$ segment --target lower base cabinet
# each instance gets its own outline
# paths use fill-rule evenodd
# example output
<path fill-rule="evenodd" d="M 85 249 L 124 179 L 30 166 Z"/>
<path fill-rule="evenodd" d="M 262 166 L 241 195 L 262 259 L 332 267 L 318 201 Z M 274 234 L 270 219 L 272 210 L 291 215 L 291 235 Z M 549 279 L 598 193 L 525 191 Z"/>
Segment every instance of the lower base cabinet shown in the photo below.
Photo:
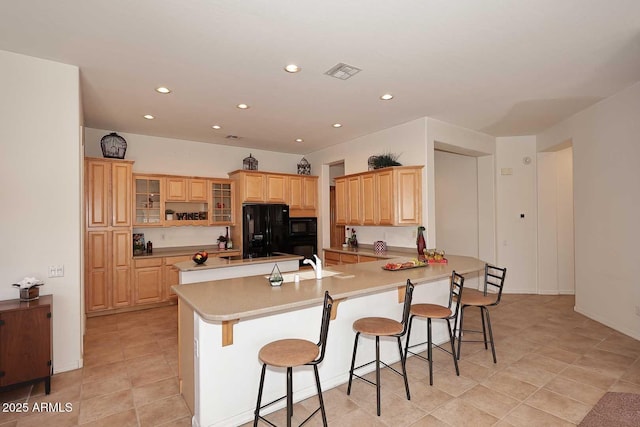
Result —
<path fill-rule="evenodd" d="M 53 304 L 51 295 L 45 295 L 36 300 L 24 302 L 19 300 L 0 301 L 0 391 L 9 386 L 17 384 L 44 381 L 46 394 L 50 394 L 52 369 L 52 314 Z"/>
<path fill-rule="evenodd" d="M 134 260 L 134 305 L 162 302 L 163 298 L 163 258 L 149 258 L 151 259 Z"/>
<path fill-rule="evenodd" d="M 385 258 L 382 258 L 358 254 L 337 252 L 338 251 L 324 250 L 324 265 L 326 266 L 348 264 L 353 264 L 357 263 L 374 261 L 378 261 Z"/>
<path fill-rule="evenodd" d="M 177 256 L 173 257 L 168 257 L 164 258 L 164 293 L 165 299 L 173 301 L 177 301 L 177 295 L 172 291 L 171 287 L 179 284 L 179 270 L 173 265 L 177 263 L 191 260 L 191 256 Z"/>

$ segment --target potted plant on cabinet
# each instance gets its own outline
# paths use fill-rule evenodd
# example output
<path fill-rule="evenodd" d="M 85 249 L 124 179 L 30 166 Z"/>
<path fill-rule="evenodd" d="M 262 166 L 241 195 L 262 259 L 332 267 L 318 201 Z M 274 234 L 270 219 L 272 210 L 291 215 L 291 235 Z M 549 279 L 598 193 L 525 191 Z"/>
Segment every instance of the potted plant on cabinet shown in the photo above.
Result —
<path fill-rule="evenodd" d="M 175 212 L 175 211 L 171 209 L 167 209 L 166 208 L 165 213 L 166 220 L 170 221 L 173 220 L 173 215 Z"/>
<path fill-rule="evenodd" d="M 227 239 L 225 236 L 220 235 L 217 240 L 219 249 L 226 249 L 226 245 Z"/>

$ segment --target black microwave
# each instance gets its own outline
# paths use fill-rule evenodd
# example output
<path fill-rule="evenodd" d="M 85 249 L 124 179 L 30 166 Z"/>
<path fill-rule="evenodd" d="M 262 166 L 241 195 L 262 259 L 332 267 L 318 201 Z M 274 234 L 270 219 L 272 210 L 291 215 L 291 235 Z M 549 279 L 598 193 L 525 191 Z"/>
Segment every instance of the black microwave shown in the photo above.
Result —
<path fill-rule="evenodd" d="M 298 236 L 316 236 L 317 232 L 317 217 L 300 217 L 296 218 L 289 218 L 289 235 L 293 237 Z"/>

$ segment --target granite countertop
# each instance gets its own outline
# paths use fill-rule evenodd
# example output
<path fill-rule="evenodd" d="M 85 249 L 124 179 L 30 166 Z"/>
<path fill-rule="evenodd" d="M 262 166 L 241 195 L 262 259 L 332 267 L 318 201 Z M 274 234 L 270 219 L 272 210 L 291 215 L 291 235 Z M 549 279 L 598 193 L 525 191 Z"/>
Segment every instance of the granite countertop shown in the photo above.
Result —
<path fill-rule="evenodd" d="M 183 261 L 173 265 L 181 271 L 195 271 L 220 268 L 235 267 L 251 264 L 268 263 L 278 262 L 282 261 L 299 260 L 303 258 L 302 256 L 282 253 L 278 253 L 278 255 L 274 256 L 254 258 L 248 258 L 244 259 L 240 256 L 229 259 L 217 257 L 209 257 L 205 263 L 199 265 L 194 263 L 193 261 Z"/>
<path fill-rule="evenodd" d="M 434 264 L 424 267 L 393 271 L 386 271 L 381 268 L 389 261 L 385 260 L 336 266 L 325 269 L 339 273 L 319 280 L 314 279 L 302 280 L 298 283 L 286 282 L 280 287 L 271 287 L 264 275 L 236 278 L 173 286 L 172 288 L 182 301 L 190 306 L 205 320 L 219 322 L 260 316 L 312 306 L 322 303 L 326 289 L 335 300 L 376 293 L 404 286 L 408 278 L 415 284 L 430 282 L 449 277 L 453 270 L 461 274 L 484 270 L 485 263 L 477 258 L 463 256 L 447 255 L 448 264 Z M 412 256 L 394 258 L 399 262 L 410 260 Z"/>
<path fill-rule="evenodd" d="M 203 246 L 190 246 L 178 247 L 154 248 L 152 254 L 148 254 L 134 255 L 133 258 L 138 259 L 164 257 L 192 255 L 199 251 L 206 250 L 212 257 L 223 256 L 235 256 L 240 254 L 240 249 L 231 249 L 227 250 L 223 249 L 219 249 L 217 245 L 211 245 L 209 246 L 205 245 Z"/>
<path fill-rule="evenodd" d="M 417 256 L 417 249 L 412 248 L 388 247 L 386 252 L 374 252 L 373 245 L 365 244 L 360 244 L 357 248 L 337 246 L 328 247 L 323 249 L 325 250 L 342 253 L 355 254 L 376 257 L 383 259 L 389 259 L 397 257 L 406 256 L 413 257 Z"/>

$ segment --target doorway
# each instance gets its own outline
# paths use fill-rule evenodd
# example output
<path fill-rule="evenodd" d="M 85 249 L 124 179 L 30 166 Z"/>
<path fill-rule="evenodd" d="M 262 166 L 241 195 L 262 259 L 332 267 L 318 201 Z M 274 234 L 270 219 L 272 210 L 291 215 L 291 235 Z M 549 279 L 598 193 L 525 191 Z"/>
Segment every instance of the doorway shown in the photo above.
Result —
<path fill-rule="evenodd" d="M 333 248 L 341 246 L 345 239 L 345 226 L 336 224 L 336 197 L 334 181 L 335 177 L 343 176 L 345 173 L 344 162 L 339 162 L 330 165 L 329 169 L 330 175 L 330 183 L 329 194 L 330 198 L 329 202 L 330 210 L 330 246 Z"/>

